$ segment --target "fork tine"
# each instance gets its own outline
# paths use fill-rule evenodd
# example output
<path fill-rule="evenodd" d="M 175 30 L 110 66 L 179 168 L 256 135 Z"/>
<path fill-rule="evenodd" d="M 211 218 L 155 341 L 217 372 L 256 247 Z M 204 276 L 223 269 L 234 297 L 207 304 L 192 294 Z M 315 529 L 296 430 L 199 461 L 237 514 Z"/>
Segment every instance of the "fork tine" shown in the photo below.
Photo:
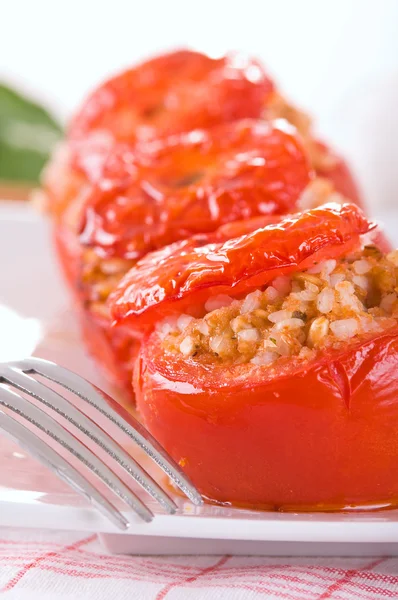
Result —
<path fill-rule="evenodd" d="M 178 465 L 167 453 L 164 449 L 143 426 L 140 422 L 136 419 L 125 409 L 103 392 L 78 375 L 67 369 L 49 361 L 33 357 L 9 364 L 25 372 L 35 372 L 68 389 L 97 410 L 117 426 L 151 457 L 154 461 L 184 493 L 195 505 L 202 505 L 203 501 L 199 493 Z"/>
<path fill-rule="evenodd" d="M 114 523 L 119 529 L 126 530 L 130 524 L 124 517 L 100 492 L 81 476 L 79 472 L 67 461 L 44 441 L 39 438 L 31 431 L 22 424 L 9 415 L 0 410 L 0 430 L 10 439 L 24 449 L 46 467 L 55 473 L 58 477 L 64 481 L 77 492 L 87 498 L 100 512 Z"/>
<path fill-rule="evenodd" d="M 113 439 L 89 417 L 76 408 L 65 398 L 39 381 L 15 367 L 6 368 L 2 367 L 0 371 L 0 376 L 11 385 L 32 396 L 66 419 L 97 444 L 109 455 L 138 483 L 156 500 L 160 503 L 168 513 L 172 514 L 176 511 L 177 506 L 172 499 L 168 496 L 151 476 Z"/>
<path fill-rule="evenodd" d="M 40 408 L 34 405 L 25 398 L 0 385 L 0 404 L 9 409 L 38 428 L 57 442 L 66 450 L 79 460 L 93 473 L 100 479 L 118 496 L 136 512 L 141 518 L 147 522 L 151 521 L 153 517 L 152 513 L 143 503 L 101 460 L 94 455 L 92 451 L 88 448 L 71 433 L 69 432 L 52 417 L 46 413 Z"/>

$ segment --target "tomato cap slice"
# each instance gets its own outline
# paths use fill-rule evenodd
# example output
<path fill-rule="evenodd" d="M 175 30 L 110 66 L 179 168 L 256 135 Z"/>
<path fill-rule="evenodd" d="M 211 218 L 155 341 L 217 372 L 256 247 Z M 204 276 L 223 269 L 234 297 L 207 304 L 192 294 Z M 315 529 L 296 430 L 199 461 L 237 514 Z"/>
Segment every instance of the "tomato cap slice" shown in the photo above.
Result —
<path fill-rule="evenodd" d="M 98 160 L 91 155 L 87 168 L 91 168 L 91 179 L 95 181 L 86 200 L 80 238 L 82 244 L 93 248 L 101 255 L 136 259 L 149 251 L 196 233 L 213 231 L 224 223 L 264 214 L 284 214 L 295 211 L 296 202 L 312 176 L 306 153 L 293 128 L 285 122 L 272 123 L 255 120 L 243 120 L 214 127 L 210 130 L 198 130 L 174 136 L 136 148 L 123 144 L 116 145 L 104 161 L 104 149 L 98 151 Z"/>
<path fill-rule="evenodd" d="M 157 138 L 171 133 L 182 132 L 248 117 L 253 118 L 260 117 L 267 101 L 274 89 L 273 83 L 257 60 L 238 54 L 229 54 L 222 58 L 214 59 L 201 53 L 187 50 L 178 50 L 149 60 L 108 80 L 90 95 L 70 125 L 69 137 L 74 139 L 86 137 L 89 132 L 104 130 L 110 131 L 115 139 L 132 142 Z"/>
<path fill-rule="evenodd" d="M 264 225 L 259 227 L 261 218 L 226 225 L 214 233 L 194 236 L 147 255 L 130 270 L 110 297 L 110 309 L 115 322 L 127 322 L 131 330 L 138 336 L 153 328 L 154 324 L 168 314 L 175 312 L 192 312 L 193 308 L 203 304 L 210 295 L 225 294 L 235 297 L 262 286 L 279 274 L 285 274 L 307 268 L 323 258 L 337 258 L 356 248 L 360 241 L 360 236 L 374 230 L 376 225 L 368 221 L 360 209 L 354 204 L 328 204 L 321 207 L 291 216 L 279 218 L 278 222 L 270 224 L 270 217 L 265 217 Z"/>

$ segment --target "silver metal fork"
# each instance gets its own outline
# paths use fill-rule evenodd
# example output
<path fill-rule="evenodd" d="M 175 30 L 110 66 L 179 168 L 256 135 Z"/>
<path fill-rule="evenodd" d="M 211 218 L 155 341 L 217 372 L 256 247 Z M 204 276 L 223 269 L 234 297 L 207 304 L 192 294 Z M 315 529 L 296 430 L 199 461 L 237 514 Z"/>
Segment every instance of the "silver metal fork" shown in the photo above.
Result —
<path fill-rule="evenodd" d="M 151 511 L 129 486 L 122 482 L 112 469 L 107 465 L 71 432 L 38 406 L 11 388 L 15 388 L 32 397 L 62 417 L 103 450 L 117 463 L 171 515 L 178 507 L 171 498 L 131 455 L 126 452 L 113 437 L 65 397 L 32 376 L 39 375 L 63 387 L 78 396 L 82 401 L 95 409 L 121 430 L 155 462 L 194 504 L 202 505 L 201 496 L 180 468 L 139 421 L 102 391 L 78 375 L 54 363 L 38 358 L 30 358 L 0 365 L 0 430 L 32 455 L 78 492 L 87 498 L 120 529 L 128 529 L 129 522 L 118 509 L 67 460 L 45 441 L 20 421 L 25 420 L 51 438 L 82 463 L 114 493 L 119 497 L 145 521 L 150 522 L 154 516 Z M 19 416 L 18 420 L 10 415 L 9 410 Z M 6 413 L 1 406 L 8 408 Z"/>

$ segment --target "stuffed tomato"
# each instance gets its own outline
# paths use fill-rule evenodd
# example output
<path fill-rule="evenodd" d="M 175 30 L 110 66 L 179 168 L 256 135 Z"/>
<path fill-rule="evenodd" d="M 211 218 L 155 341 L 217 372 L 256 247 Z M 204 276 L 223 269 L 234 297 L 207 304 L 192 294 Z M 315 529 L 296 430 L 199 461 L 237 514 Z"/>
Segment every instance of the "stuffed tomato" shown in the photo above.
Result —
<path fill-rule="evenodd" d="M 136 335 L 146 332 L 136 366 L 134 383 L 139 410 L 147 427 L 181 465 L 206 498 L 241 505 L 276 509 L 331 510 L 353 507 L 395 506 L 398 496 L 398 402 L 396 378 L 398 366 L 398 302 L 397 298 L 398 252 L 383 254 L 371 241 L 375 228 L 354 205 L 329 205 L 261 227 L 260 218 L 252 223 L 230 224 L 215 234 L 180 242 L 144 258 L 127 275 L 111 298 L 113 316 Z"/>

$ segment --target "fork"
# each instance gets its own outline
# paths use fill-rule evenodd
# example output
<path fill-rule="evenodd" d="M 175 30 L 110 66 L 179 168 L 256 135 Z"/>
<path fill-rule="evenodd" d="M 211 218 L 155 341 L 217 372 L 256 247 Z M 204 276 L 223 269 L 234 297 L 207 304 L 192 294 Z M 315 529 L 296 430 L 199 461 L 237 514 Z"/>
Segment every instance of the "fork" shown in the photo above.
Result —
<path fill-rule="evenodd" d="M 61 445 L 63 449 L 77 459 L 122 500 L 144 521 L 150 522 L 154 514 L 129 486 L 122 482 L 112 469 L 70 431 L 37 405 L 10 388 L 15 389 L 33 398 L 62 417 L 103 450 L 137 483 L 160 504 L 168 514 L 176 513 L 177 505 L 161 487 L 113 437 L 65 397 L 33 376 L 38 375 L 61 386 L 74 394 L 97 411 L 125 434 L 155 462 L 194 504 L 202 505 L 202 497 L 177 464 L 137 419 L 104 392 L 75 373 L 50 361 L 38 358 L 30 358 L 20 361 L 0 364 L 0 431 L 26 450 L 76 491 L 89 499 L 94 506 L 120 529 L 127 529 L 130 523 L 116 507 L 67 460 L 20 420 L 26 421 Z M 9 410 L 18 416 L 18 420 L 10 415 Z"/>

